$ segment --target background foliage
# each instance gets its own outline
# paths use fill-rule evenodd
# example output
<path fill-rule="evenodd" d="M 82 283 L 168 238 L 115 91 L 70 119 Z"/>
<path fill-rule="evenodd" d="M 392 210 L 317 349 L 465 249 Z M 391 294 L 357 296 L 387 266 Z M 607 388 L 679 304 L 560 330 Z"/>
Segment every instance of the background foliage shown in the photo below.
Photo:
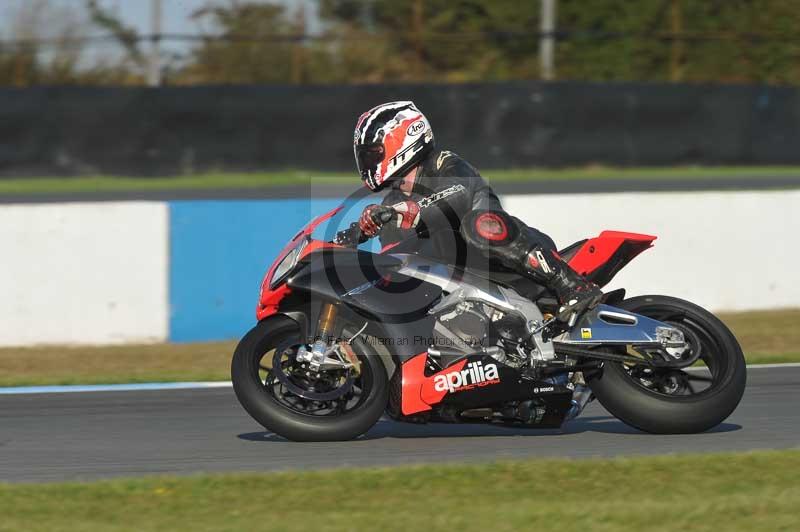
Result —
<path fill-rule="evenodd" d="M 212 0 L 192 15 L 199 31 L 186 37 L 192 44 L 184 57 L 162 57 L 167 84 L 245 83 L 345 83 L 415 81 L 452 82 L 526 80 L 539 78 L 539 1 L 504 0 L 317 0 L 324 27 L 321 33 L 307 34 L 306 13 L 300 8 L 289 13 L 283 6 L 243 0 Z M 558 0 L 556 70 L 558 79 L 602 81 L 749 82 L 796 85 L 800 82 L 800 0 Z M 152 36 L 140 35 L 115 18 L 103 0 L 85 0 L 82 11 L 63 12 L 46 0 L 30 0 L 12 16 L 10 33 L 0 43 L 0 84 L 22 86 L 42 84 L 141 84 L 145 81 L 143 50 Z M 116 48 L 117 56 L 99 53 L 103 46 Z M 100 33 L 105 39 L 90 41 L 85 36 Z"/>

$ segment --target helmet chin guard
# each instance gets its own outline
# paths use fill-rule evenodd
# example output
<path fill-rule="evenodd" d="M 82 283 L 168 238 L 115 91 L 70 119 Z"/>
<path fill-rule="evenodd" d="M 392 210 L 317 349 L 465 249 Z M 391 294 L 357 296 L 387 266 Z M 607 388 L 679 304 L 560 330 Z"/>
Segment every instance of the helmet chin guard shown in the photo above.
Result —
<path fill-rule="evenodd" d="M 354 152 L 358 170 L 366 186 L 375 191 L 380 190 L 387 181 L 405 175 L 422 161 L 434 148 L 434 139 L 431 127 L 427 119 L 411 101 L 398 101 L 380 105 L 361 115 L 356 125 L 354 136 Z"/>

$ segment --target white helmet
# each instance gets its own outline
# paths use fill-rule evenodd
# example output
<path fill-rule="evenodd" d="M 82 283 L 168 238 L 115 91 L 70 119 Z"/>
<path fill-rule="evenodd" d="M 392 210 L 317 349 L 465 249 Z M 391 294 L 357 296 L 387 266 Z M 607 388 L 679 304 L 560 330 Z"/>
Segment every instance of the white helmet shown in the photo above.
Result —
<path fill-rule="evenodd" d="M 427 119 L 411 101 L 398 101 L 379 105 L 361 115 L 356 125 L 354 137 L 354 151 L 358 170 L 366 186 L 375 192 L 391 179 L 406 174 L 434 149 L 434 139 L 431 127 Z"/>

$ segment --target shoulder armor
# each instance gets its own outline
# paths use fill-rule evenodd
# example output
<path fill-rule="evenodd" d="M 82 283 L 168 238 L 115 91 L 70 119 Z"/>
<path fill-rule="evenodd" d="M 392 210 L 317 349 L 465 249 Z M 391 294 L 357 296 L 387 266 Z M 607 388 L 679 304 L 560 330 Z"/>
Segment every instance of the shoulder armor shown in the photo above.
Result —
<path fill-rule="evenodd" d="M 438 155 L 436 162 L 436 169 L 441 170 L 444 165 L 449 159 L 454 158 L 460 158 L 457 154 L 447 150 L 442 150 Z"/>

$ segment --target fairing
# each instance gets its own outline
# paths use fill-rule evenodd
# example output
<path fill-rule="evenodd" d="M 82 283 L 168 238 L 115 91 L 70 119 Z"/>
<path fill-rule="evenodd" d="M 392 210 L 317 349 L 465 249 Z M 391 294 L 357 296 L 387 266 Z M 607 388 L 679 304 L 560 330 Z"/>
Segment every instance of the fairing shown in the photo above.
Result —
<path fill-rule="evenodd" d="M 428 370 L 427 353 L 423 352 L 405 362 L 400 373 L 400 405 L 393 405 L 395 417 L 414 416 L 434 411 L 443 412 L 459 412 L 467 409 L 499 405 L 513 401 L 537 400 L 541 410 L 537 419 L 531 423 L 540 428 L 556 427 L 560 426 L 569 407 L 572 393 L 568 388 L 547 381 L 535 380 L 521 374 L 519 370 L 501 363 L 485 354 L 469 355 L 438 371 Z M 481 368 L 494 366 L 495 373 L 490 375 Z"/>
<path fill-rule="evenodd" d="M 259 300 L 256 311 L 256 317 L 259 321 L 277 312 L 280 303 L 284 297 L 291 293 L 291 289 L 284 283 L 271 290 L 270 282 L 277 266 L 298 244 L 301 238 L 311 239 L 311 235 L 319 225 L 336 215 L 344 207 L 340 206 L 313 219 L 292 238 L 278 255 L 262 281 Z M 325 248 L 342 247 L 334 244 L 317 240 L 311 240 L 300 255 L 299 260 L 303 260 L 306 256 L 315 251 Z"/>
<path fill-rule="evenodd" d="M 311 254 L 306 257 L 308 263 L 295 271 L 287 283 L 291 289 L 301 290 L 313 297 L 341 302 L 372 318 L 385 322 L 408 322 L 425 315 L 442 293 L 439 287 L 398 273 L 402 265 L 401 261 L 389 255 L 381 255 L 348 248 L 339 248 Z"/>
<path fill-rule="evenodd" d="M 603 231 L 599 236 L 585 241 L 574 255 L 568 260 L 569 264 L 575 271 L 601 286 L 606 285 L 616 274 L 620 270 L 639 254 L 653 245 L 652 242 L 658 237 L 649 235 L 614 231 Z"/>

